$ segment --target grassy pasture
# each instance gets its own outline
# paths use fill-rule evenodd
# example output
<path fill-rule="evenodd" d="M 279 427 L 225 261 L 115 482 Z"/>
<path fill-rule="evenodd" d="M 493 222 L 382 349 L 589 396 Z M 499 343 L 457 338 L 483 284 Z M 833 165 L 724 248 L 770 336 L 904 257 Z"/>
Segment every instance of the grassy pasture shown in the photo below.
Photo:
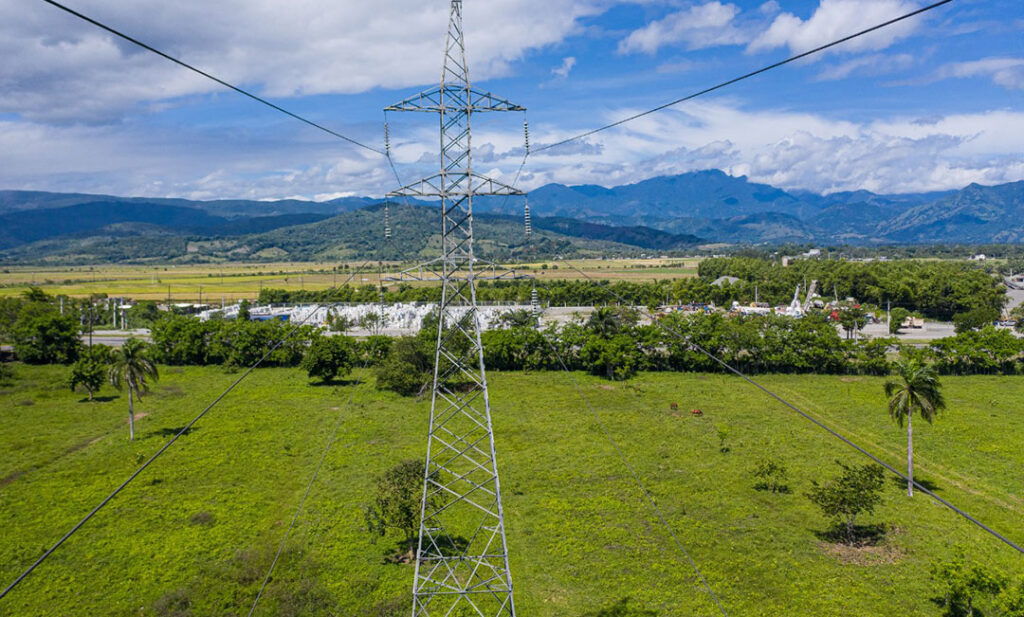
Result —
<path fill-rule="evenodd" d="M 251 264 L 235 263 L 195 265 L 110 265 L 43 268 L 39 267 L 11 266 L 0 271 L 0 296 L 19 295 L 32 284 L 52 295 L 64 294 L 73 297 L 84 297 L 96 293 L 105 293 L 114 297 L 128 297 L 138 300 L 166 300 L 169 294 L 174 302 L 193 302 L 199 299 L 201 285 L 204 300 L 215 302 L 257 298 L 260 288 L 301 289 L 325 289 L 344 282 L 349 277 L 349 271 L 332 272 L 344 262 L 301 263 L 280 263 Z M 619 260 L 574 260 L 573 264 L 585 271 L 589 276 L 601 279 L 649 281 L 653 279 L 678 278 L 696 276 L 698 260 L 661 259 Z M 557 269 L 558 261 L 514 265 L 540 279 L 564 279 L 575 280 L 585 278 L 564 264 Z M 378 284 L 377 263 L 371 263 L 351 281 L 356 284 Z M 351 268 L 363 266 L 366 262 L 345 262 Z M 392 263 L 392 269 L 407 267 Z M 543 264 L 553 269 L 542 269 Z"/>
<path fill-rule="evenodd" d="M 348 409 L 342 410 L 353 385 L 313 386 L 297 369 L 259 369 L 7 598 L 0 600 L 0 615 L 157 615 L 154 605 L 188 597 L 192 615 L 245 615 L 338 413 L 345 413 L 338 437 L 258 614 L 369 615 L 406 614 L 412 566 L 385 563 L 398 537 L 375 541 L 364 532 L 362 506 L 372 500 L 375 477 L 400 459 L 422 457 L 429 402 L 406 399 L 360 384 Z M 886 543 L 861 550 L 841 550 L 818 537 L 827 524 L 803 495 L 813 478 L 835 475 L 834 459 L 861 463 L 856 453 L 733 377 L 697 374 L 643 374 L 624 384 L 578 375 L 584 390 L 732 616 L 940 615 L 927 567 L 960 543 L 971 556 L 1007 573 L 1024 574 L 1024 558 L 923 496 L 908 499 L 897 482 L 888 482 L 883 505 L 866 521 L 890 525 Z M 662 616 L 715 614 L 714 608 L 564 373 L 494 373 L 489 374 L 517 606 L 522 615 L 583 617 L 627 599 Z M 162 380 L 140 406 L 136 443 L 127 442 L 126 402 L 107 388 L 93 404 L 62 386 L 65 368 L 17 366 L 18 381 L 0 392 L 0 585 L 5 585 L 180 427 L 236 377 L 218 368 L 163 368 Z M 949 409 L 932 427 L 921 423 L 915 429 L 918 473 L 941 494 L 1019 542 L 1024 541 L 1024 413 L 1024 377 L 944 378 Z M 762 380 L 899 468 L 905 464 L 905 436 L 886 416 L 880 378 L 772 375 Z M 790 495 L 754 491 L 750 470 L 763 454 L 790 467 Z M 728 452 L 720 452 L 719 428 L 725 429 Z M 702 408 L 703 417 L 690 417 L 690 408 Z"/>

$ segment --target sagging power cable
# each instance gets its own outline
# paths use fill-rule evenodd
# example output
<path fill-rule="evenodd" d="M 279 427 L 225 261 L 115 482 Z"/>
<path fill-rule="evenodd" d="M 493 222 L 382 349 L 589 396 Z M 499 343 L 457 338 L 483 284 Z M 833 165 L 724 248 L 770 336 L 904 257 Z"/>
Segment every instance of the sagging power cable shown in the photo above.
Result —
<path fill-rule="evenodd" d="M 829 433 L 833 436 L 905 481 L 910 482 L 922 492 L 992 536 L 1024 555 L 1024 548 L 1001 533 L 993 529 L 972 515 L 939 496 L 916 480 L 911 480 L 904 474 L 864 448 L 781 396 L 726 362 L 702 346 L 687 337 L 661 320 L 654 317 L 644 306 L 639 309 L 650 318 L 652 322 L 690 347 L 705 355 L 711 360 L 785 406 Z M 597 283 L 598 281 L 571 262 L 562 260 L 567 265 L 589 281 Z M 629 301 L 609 286 L 598 285 L 625 304 L 632 305 Z"/>
<path fill-rule="evenodd" d="M 230 83 L 166 53 L 129 35 L 54 0 L 41 0 L 47 3 L 120 38 L 166 59 L 253 100 L 297 120 L 356 146 L 381 155 L 390 157 L 384 152 L 326 127 L 318 123 L 301 116 L 244 89 Z"/>
<path fill-rule="evenodd" d="M 161 448 L 143 463 L 125 480 L 78 522 L 0 593 L 0 600 L 6 596 L 80 529 L 166 451 L 183 435 L 187 434 L 195 424 L 219 403 L 274 352 L 290 338 L 318 312 L 319 306 L 311 310 L 280 339 L 276 342 L 252 365 L 207 406 L 183 427 L 176 432 Z M 360 270 L 371 262 L 367 261 L 353 270 L 343 285 L 351 281 Z M 339 303 L 334 303 L 327 307 L 328 311 Z"/>
<path fill-rule="evenodd" d="M 728 80 L 702 90 L 608 124 L 553 143 L 534 148 L 529 154 L 534 154 L 560 146 L 621 125 L 704 95 L 785 65 L 821 52 L 828 49 L 927 12 L 949 3 L 954 0 L 941 0 L 929 5 L 815 48 L 787 58 L 759 69 Z"/>

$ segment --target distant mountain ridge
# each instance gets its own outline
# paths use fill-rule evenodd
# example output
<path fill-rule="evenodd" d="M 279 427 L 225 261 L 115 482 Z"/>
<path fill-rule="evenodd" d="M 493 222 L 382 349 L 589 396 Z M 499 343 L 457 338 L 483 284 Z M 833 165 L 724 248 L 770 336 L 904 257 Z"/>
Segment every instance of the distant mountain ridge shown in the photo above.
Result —
<path fill-rule="evenodd" d="M 992 186 L 972 184 L 960 190 L 883 196 L 864 190 L 821 195 L 805 191 L 787 191 L 715 170 L 649 178 L 638 183 L 615 187 L 546 185 L 529 193 L 534 229 L 559 246 L 623 252 L 684 250 L 698 243 L 775 244 L 792 242 L 833 244 L 1024 243 L 1024 181 Z M 256 258 L 277 246 L 292 259 L 306 259 L 311 254 L 369 256 L 383 221 L 372 221 L 383 200 L 369 197 L 345 197 L 320 203 L 293 199 L 270 201 L 228 200 L 205 201 L 165 198 L 138 198 L 24 191 L 0 191 L 0 260 L 56 259 L 58 255 L 92 255 L 96 260 L 144 254 L 163 259 L 178 258 L 181 251 L 195 252 L 196 241 L 210 240 L 220 247 L 234 247 L 221 258 Z M 523 199 L 478 196 L 473 207 L 483 225 L 500 231 L 503 240 L 495 244 L 481 232 L 479 245 L 500 254 L 523 250 L 511 230 L 522 227 Z M 418 211 L 416 237 L 422 239 L 433 233 L 435 205 L 412 201 L 412 212 Z M 75 245 L 64 248 L 62 239 Z"/>

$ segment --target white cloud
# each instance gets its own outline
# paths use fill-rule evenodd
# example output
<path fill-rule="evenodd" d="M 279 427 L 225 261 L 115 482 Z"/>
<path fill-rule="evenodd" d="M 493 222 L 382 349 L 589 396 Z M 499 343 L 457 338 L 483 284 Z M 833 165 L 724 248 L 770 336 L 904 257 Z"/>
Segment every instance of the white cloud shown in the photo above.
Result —
<path fill-rule="evenodd" d="M 576 64 L 576 58 L 571 56 L 564 58 L 562 64 L 551 71 L 555 76 L 562 79 L 566 79 L 573 68 Z"/>
<path fill-rule="evenodd" d="M 951 78 L 990 77 L 994 83 L 1007 89 L 1016 90 L 1024 89 L 1024 58 L 1000 57 L 988 57 L 980 60 L 952 63 L 940 67 L 937 73 L 937 79 Z"/>
<path fill-rule="evenodd" d="M 818 75 L 818 79 L 824 81 L 844 79 L 855 75 L 868 76 L 876 76 L 905 70 L 915 65 L 917 60 L 915 56 L 910 54 L 869 54 L 827 67 Z"/>
<path fill-rule="evenodd" d="M 777 16 L 769 27 L 749 44 L 748 51 L 755 52 L 788 46 L 792 53 L 804 52 L 894 18 L 918 8 L 917 3 L 907 0 L 822 0 L 810 18 L 804 20 L 790 13 L 783 13 Z M 913 32 L 920 20 L 910 19 L 895 24 L 845 43 L 832 49 L 843 52 L 884 49 Z"/>
<path fill-rule="evenodd" d="M 787 189 L 804 189 L 823 192 L 864 189 L 885 193 L 912 192 L 960 188 L 971 182 L 993 184 L 1024 179 L 1024 156 L 1019 147 L 1019 135 L 1024 133 L 1024 112 L 994 111 L 931 118 L 927 123 L 911 117 L 869 122 L 853 122 L 782 110 L 748 111 L 732 103 L 689 104 L 684 112 L 675 110 L 644 118 L 617 130 L 590 137 L 591 152 L 564 153 L 559 149 L 538 155 L 530 161 L 529 186 L 547 182 L 613 184 L 633 182 L 656 175 L 678 173 L 714 167 Z M 635 110 L 619 110 L 613 117 L 628 115 Z M 569 135 L 544 136 L 547 142 Z"/>
<path fill-rule="evenodd" d="M 441 44 L 447 25 L 447 3 L 404 0 L 377 3 L 360 0 L 308 0 L 294 4 L 269 0 L 181 0 L 172 3 L 150 0 L 126 3 L 115 0 L 92 0 L 76 6 L 85 13 L 233 83 L 275 98 L 316 94 L 364 92 L 376 87 L 397 88 L 432 83 L 437 77 Z M 0 113 L 15 113 L 29 119 L 62 122 L 105 122 L 159 101 L 219 91 L 223 88 L 150 53 L 142 51 L 51 6 L 0 0 Z M 604 11 L 611 0 L 495 0 L 465 3 L 466 42 L 472 53 L 471 71 L 477 80 L 509 74 L 511 65 L 529 51 L 557 43 L 578 29 L 577 19 Z"/>
<path fill-rule="evenodd" d="M 661 47 L 681 44 L 692 50 L 725 45 L 742 44 L 750 39 L 734 25 L 734 20 L 741 10 L 733 4 L 723 4 L 716 0 L 672 13 L 660 20 L 652 22 L 644 27 L 632 32 L 619 43 L 619 53 L 640 53 L 655 54 Z"/>

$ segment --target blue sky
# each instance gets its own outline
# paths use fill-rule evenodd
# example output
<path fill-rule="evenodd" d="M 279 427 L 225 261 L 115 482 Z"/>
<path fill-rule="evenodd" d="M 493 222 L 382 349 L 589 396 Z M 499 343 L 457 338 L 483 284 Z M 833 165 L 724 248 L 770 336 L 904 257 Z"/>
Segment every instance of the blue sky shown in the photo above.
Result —
<path fill-rule="evenodd" d="M 530 158 L 521 182 L 528 189 L 550 182 L 622 185 L 656 175 L 715 168 L 788 189 L 912 192 L 1024 180 L 1024 4 L 1019 0 L 956 0 L 950 4 L 875 35 L 561 149 Z M 101 32 L 41 2 L 0 1 L 0 188 L 200 198 L 325 198 L 353 194 L 380 195 L 395 182 L 382 158 L 316 131 Z M 548 143 L 673 99 L 924 5 L 920 0 L 771 0 L 767 2 L 660 0 L 465 0 L 467 49 L 473 82 L 528 108 L 532 144 Z M 341 132 L 380 148 L 383 142 L 381 108 L 429 85 L 439 77 L 448 6 L 445 0 L 275 2 L 271 0 L 157 1 L 68 0 L 68 5 Z M 520 161 L 522 115 L 494 114 L 475 118 L 476 168 L 510 181 Z M 407 182 L 436 168 L 436 120 L 421 114 L 391 114 L 390 126 L 399 172 Z"/>

